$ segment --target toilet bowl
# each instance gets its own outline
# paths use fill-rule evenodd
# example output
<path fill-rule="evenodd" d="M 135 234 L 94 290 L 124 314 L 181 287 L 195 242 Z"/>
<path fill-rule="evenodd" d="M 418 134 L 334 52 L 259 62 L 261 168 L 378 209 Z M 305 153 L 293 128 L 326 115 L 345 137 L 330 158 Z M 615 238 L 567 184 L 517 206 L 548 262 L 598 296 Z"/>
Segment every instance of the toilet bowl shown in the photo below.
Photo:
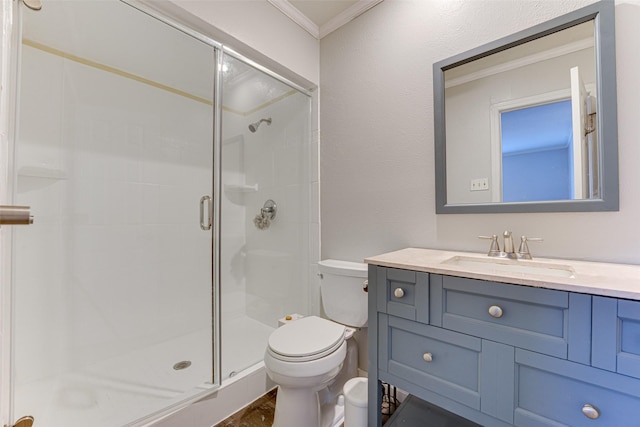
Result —
<path fill-rule="evenodd" d="M 352 338 L 355 328 L 366 325 L 367 296 L 366 287 L 367 268 L 365 264 L 331 260 L 319 262 L 319 269 L 322 275 L 321 289 L 325 311 L 331 320 L 311 315 L 286 324 L 275 330 L 270 336 L 264 359 L 266 372 L 278 386 L 273 427 L 333 427 L 341 424 L 344 412 L 340 397 L 344 383 L 357 374 L 357 344 Z"/>
<path fill-rule="evenodd" d="M 279 386 L 273 427 L 321 426 L 321 413 L 318 392 L 331 384 L 341 370 L 346 354 L 345 327 L 336 323 L 314 316 L 309 316 L 283 326 L 272 333 L 270 337 L 264 360 L 267 374 Z"/>

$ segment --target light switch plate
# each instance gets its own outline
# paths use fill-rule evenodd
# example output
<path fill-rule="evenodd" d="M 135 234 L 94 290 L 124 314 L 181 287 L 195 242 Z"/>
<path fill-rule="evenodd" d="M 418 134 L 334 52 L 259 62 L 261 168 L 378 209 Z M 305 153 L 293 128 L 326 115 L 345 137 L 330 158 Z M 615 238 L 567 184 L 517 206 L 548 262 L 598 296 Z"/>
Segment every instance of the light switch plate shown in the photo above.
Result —
<path fill-rule="evenodd" d="M 488 178 L 484 177 L 486 178 L 482 178 L 472 179 L 470 182 L 470 191 L 484 191 L 489 190 L 488 179 Z"/>

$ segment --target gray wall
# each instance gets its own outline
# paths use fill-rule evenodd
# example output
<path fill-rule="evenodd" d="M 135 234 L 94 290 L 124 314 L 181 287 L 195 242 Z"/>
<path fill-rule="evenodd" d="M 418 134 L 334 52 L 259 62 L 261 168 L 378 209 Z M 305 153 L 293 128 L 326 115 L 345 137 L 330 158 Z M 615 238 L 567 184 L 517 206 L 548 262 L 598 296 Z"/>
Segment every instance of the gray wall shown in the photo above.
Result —
<path fill-rule="evenodd" d="M 561 0 L 387 0 L 321 40 L 321 203 L 322 257 L 359 261 L 368 256 L 412 246 L 482 252 L 488 248 L 488 243 L 475 237 L 510 229 L 517 235 L 541 237 L 546 241 L 531 245 L 534 256 L 554 257 L 640 264 L 640 149 L 635 124 L 640 113 L 640 58 L 637 54 L 637 42 L 640 38 L 640 0 L 616 1 L 616 35 L 621 211 L 604 213 L 572 213 L 435 215 L 435 205 L 432 66 L 435 62 L 581 7 L 593 1 Z"/>

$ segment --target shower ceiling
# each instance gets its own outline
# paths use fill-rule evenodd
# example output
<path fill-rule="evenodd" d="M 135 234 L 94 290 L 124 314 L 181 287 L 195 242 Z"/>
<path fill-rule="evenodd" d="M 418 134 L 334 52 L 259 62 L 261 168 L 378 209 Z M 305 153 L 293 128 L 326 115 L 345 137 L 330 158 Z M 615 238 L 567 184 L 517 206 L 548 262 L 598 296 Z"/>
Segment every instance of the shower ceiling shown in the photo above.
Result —
<path fill-rule="evenodd" d="M 293 90 L 290 86 L 275 80 L 271 77 L 244 63 L 230 56 L 225 56 L 225 61 L 223 65 L 223 99 L 224 107 L 239 114 L 247 115 L 266 106 L 274 101 L 291 94 Z"/>

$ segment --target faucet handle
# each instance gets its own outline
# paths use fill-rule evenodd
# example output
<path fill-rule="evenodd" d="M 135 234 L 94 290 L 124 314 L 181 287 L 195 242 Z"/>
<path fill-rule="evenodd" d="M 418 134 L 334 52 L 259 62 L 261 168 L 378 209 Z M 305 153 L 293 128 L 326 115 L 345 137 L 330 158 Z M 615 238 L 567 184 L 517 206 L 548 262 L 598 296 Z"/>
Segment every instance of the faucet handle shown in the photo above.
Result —
<path fill-rule="evenodd" d="M 532 258 L 528 245 L 527 241 L 539 242 L 544 240 L 541 238 L 533 237 L 521 236 L 521 240 L 519 248 L 517 253 L 518 257 L 518 258 L 527 259 L 532 259 Z"/>
<path fill-rule="evenodd" d="M 491 240 L 490 247 L 488 254 L 488 256 L 500 256 L 500 252 L 501 253 L 498 241 L 498 236 L 494 234 L 495 235 L 489 236 L 478 236 L 478 238 L 483 239 L 487 239 Z"/>

